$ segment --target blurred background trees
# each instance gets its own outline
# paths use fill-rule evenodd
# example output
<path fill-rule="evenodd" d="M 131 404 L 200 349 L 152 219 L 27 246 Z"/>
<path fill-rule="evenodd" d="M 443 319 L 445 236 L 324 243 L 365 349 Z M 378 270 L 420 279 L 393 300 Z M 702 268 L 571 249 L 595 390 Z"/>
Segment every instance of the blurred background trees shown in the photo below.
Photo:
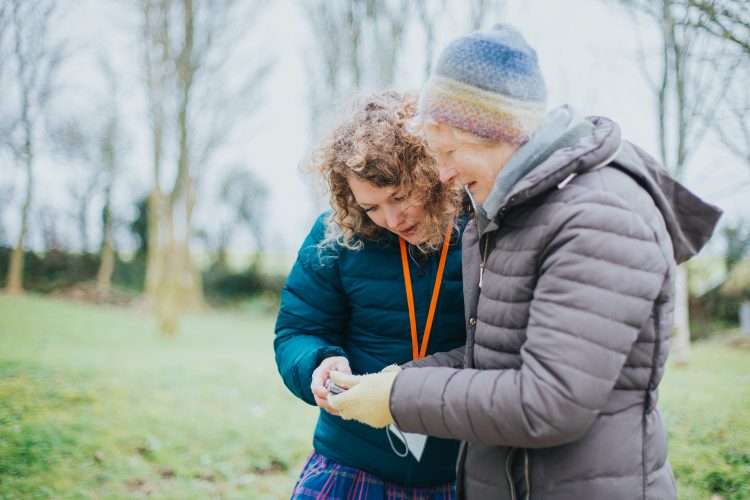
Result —
<path fill-rule="evenodd" d="M 618 0 L 629 11 L 638 29 L 650 22 L 658 35 L 658 41 L 652 55 L 644 48 L 643 35 L 639 34 L 641 46 L 641 69 L 655 97 L 654 117 L 658 125 L 659 160 L 682 182 L 686 183 L 686 172 L 696 151 L 710 130 L 716 131 L 724 144 L 737 136 L 736 127 L 747 130 L 750 119 L 741 102 L 735 101 L 739 86 L 746 89 L 747 83 L 735 70 L 750 67 L 750 54 L 742 46 L 749 35 L 750 12 L 744 2 L 676 0 Z M 683 365 L 689 360 L 690 338 L 688 264 L 678 266 L 676 278 L 675 331 L 672 344 L 672 361 Z M 719 110 L 724 110 L 725 116 L 719 115 Z"/>
<path fill-rule="evenodd" d="M 7 292 L 37 291 L 81 294 L 101 302 L 134 302 L 157 317 L 164 333 L 176 333 L 181 312 L 263 293 L 277 293 L 302 233 L 292 229 L 291 216 L 304 211 L 308 221 L 327 205 L 316 192 L 306 200 L 279 194 L 291 179 L 275 158 L 261 162 L 245 157 L 271 127 L 288 128 L 303 121 L 305 133 L 284 135 L 279 142 L 311 148 L 326 130 L 339 105 L 353 95 L 385 87 L 418 88 L 428 76 L 438 52 L 450 38 L 536 8 L 541 14 L 554 5 L 547 0 L 521 2 L 510 0 L 353 0 L 349 1 L 293 0 L 271 3 L 261 0 L 112 0 L 86 3 L 64 11 L 57 0 L 10 0 L 0 3 L 0 139 L 0 282 Z M 691 188 L 718 169 L 710 161 L 742 165 L 748 175 L 726 179 L 712 201 L 717 203 L 750 187 L 749 9 L 747 2 L 722 0 L 591 0 L 586 6 L 614 10 L 620 21 L 632 27 L 634 79 L 641 77 L 647 93 L 636 101 L 644 111 L 643 127 L 653 128 L 653 153 Z M 728 284 L 737 303 L 750 297 L 750 286 L 737 277 L 747 258 L 747 213 L 733 212 L 698 270 L 681 274 L 682 307 L 678 312 L 675 360 L 687 362 L 691 323 L 710 330 L 718 303 L 727 304 Z M 585 98 L 586 112 L 597 112 L 597 102 L 618 97 L 601 88 L 602 96 L 585 94 L 590 85 L 579 69 L 562 67 L 574 84 L 556 83 L 557 60 L 541 60 L 552 89 L 566 88 Z M 289 50 L 276 44 L 289 39 L 300 60 L 300 78 L 285 81 Z M 576 56 L 592 67 L 603 58 L 622 58 L 622 53 L 592 52 Z M 281 253 L 272 236 L 281 230 L 295 233 Z M 524 29 L 533 44 L 561 34 Z M 83 30 L 90 17 L 116 40 Z M 291 106 L 281 111 L 266 104 L 279 96 Z"/>
<path fill-rule="evenodd" d="M 34 169 L 40 150 L 40 142 L 49 118 L 48 106 L 55 93 L 56 75 L 65 53 L 65 42 L 54 38 L 53 29 L 58 16 L 57 4 L 54 0 L 12 1 L 4 2 L 2 13 L 2 57 L 8 73 L 13 75 L 7 88 L 10 92 L 4 93 L 8 103 L 9 118 L 4 131 L 3 144 L 10 152 L 15 164 L 24 171 L 24 177 L 18 233 L 9 262 L 5 287 L 8 294 L 21 294 L 24 269 L 24 252 L 34 189 L 35 174 Z"/>

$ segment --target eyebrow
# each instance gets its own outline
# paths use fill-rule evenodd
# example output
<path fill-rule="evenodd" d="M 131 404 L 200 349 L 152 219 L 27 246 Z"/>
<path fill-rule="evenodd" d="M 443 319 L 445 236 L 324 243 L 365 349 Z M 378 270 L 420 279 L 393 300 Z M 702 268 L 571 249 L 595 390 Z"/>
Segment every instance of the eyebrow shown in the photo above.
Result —
<path fill-rule="evenodd" d="M 362 208 L 368 209 L 379 205 L 380 203 L 376 202 L 370 203 L 362 201 L 362 202 L 358 201 L 355 197 L 355 202 Z M 398 189 L 394 188 L 392 192 L 387 196 L 387 199 L 392 200 L 399 197 L 403 197 L 406 195 L 401 194 Z"/>

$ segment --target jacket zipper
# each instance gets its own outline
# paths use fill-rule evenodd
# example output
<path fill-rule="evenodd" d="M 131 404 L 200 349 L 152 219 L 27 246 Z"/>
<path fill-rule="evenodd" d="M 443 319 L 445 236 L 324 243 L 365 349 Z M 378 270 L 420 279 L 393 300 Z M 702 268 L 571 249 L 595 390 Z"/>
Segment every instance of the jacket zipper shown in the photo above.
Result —
<path fill-rule="evenodd" d="M 487 259 L 489 239 L 486 235 L 480 239 L 480 247 L 483 249 L 480 255 L 480 262 L 479 287 L 481 290 L 483 283 L 483 276 Z M 481 244 L 484 243 L 484 245 Z"/>
<path fill-rule="evenodd" d="M 511 448 L 506 459 L 506 476 L 508 480 L 512 500 L 517 500 L 517 497 L 511 468 L 513 456 L 514 456 L 518 448 Z M 526 489 L 526 500 L 530 500 L 530 471 L 528 454 L 528 450 L 524 450 L 524 478 Z"/>
<path fill-rule="evenodd" d="M 528 450 L 524 450 L 524 473 L 526 488 L 526 500 L 530 500 L 530 478 L 529 463 Z"/>
<path fill-rule="evenodd" d="M 509 482 L 509 486 L 512 500 L 517 500 L 515 488 L 511 470 L 511 465 L 512 459 L 517 449 L 512 447 L 508 454 L 505 467 L 506 471 L 506 475 Z"/>

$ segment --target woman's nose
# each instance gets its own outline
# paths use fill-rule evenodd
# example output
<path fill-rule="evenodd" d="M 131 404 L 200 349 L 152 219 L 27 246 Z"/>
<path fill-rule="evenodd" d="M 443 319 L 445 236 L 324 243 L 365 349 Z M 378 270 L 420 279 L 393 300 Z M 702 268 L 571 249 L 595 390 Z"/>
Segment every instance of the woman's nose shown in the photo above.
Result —
<path fill-rule="evenodd" d="M 392 229 L 398 228 L 401 223 L 403 219 L 403 212 L 400 206 L 398 207 L 392 207 L 386 208 L 385 213 L 385 217 L 387 226 Z"/>
<path fill-rule="evenodd" d="M 457 170 L 453 167 L 449 165 L 444 162 L 439 162 L 438 164 L 439 176 L 440 182 L 444 184 L 451 184 L 458 175 Z"/>

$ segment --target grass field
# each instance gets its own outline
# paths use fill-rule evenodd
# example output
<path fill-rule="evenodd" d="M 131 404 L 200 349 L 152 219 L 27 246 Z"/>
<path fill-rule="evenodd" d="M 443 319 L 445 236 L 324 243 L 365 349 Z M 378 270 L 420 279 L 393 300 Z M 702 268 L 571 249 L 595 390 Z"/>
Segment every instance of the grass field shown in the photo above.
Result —
<path fill-rule="evenodd" d="M 132 311 L 37 297 L 13 298 L 0 296 L 0 498 L 204 498 L 288 498 L 295 476 L 309 451 L 316 410 L 294 399 L 281 384 L 272 355 L 273 317 L 256 312 L 226 311 L 186 318 L 183 331 L 174 340 L 159 336 L 151 320 Z M 714 495 L 735 500 L 750 498 L 750 350 L 731 346 L 726 339 L 695 345 L 692 364 L 686 369 L 669 369 L 663 386 L 661 407 L 669 428 L 671 459 L 677 475 L 682 499 L 707 499 Z"/>

